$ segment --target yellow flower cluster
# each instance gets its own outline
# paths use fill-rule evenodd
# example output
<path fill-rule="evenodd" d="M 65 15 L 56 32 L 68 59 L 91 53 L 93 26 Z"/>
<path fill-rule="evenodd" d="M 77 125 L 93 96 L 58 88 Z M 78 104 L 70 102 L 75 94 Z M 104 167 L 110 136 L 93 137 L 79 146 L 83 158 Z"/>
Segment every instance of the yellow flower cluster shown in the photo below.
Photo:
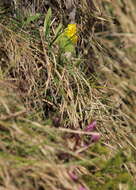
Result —
<path fill-rule="evenodd" d="M 65 35 L 74 43 L 72 44 L 76 44 L 78 39 L 77 32 L 77 25 L 75 24 L 68 24 L 68 25 L 65 31 Z"/>

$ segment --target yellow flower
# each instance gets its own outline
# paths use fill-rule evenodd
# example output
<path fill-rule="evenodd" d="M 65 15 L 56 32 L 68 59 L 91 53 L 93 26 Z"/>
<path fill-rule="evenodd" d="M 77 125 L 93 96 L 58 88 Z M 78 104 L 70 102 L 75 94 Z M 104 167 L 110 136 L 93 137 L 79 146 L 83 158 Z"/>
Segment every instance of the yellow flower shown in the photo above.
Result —
<path fill-rule="evenodd" d="M 65 31 L 65 35 L 74 43 L 72 44 L 76 44 L 78 39 L 77 32 L 77 25 L 75 24 L 68 24 L 68 26 Z"/>

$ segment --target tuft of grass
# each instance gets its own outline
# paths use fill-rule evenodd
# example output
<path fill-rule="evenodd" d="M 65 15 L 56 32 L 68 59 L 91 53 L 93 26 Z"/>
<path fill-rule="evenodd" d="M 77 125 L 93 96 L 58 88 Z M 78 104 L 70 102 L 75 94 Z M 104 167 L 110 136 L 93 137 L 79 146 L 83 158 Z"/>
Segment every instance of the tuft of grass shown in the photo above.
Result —
<path fill-rule="evenodd" d="M 92 189 L 115 190 L 120 189 L 131 190 L 135 190 L 136 172 L 136 163 L 135 159 L 136 143 L 135 133 L 136 125 L 135 109 L 136 105 L 135 95 L 136 91 L 135 85 L 136 81 L 135 51 L 136 47 L 135 38 L 135 25 L 136 19 L 135 10 L 136 8 L 132 0 L 128 1 L 116 1 L 116 4 L 111 1 L 85 1 L 75 2 L 71 7 L 76 9 L 76 23 L 78 27 L 78 40 L 77 45 L 68 46 L 74 49 L 74 54 L 66 53 L 64 49 L 58 43 L 68 24 L 67 16 L 69 11 L 66 4 L 62 1 L 55 0 L 46 3 L 42 0 L 30 3 L 21 1 L 15 1 L 11 8 L 0 7 L 0 37 L 1 41 L 0 46 L 0 158 L 0 189 L 45 190 L 79 190 L 84 187 L 87 190 Z M 90 142 L 90 137 L 91 133 L 87 133 L 83 130 L 93 121 L 97 121 L 97 126 L 96 130 L 101 134 L 101 140 L 97 143 Z M 84 146 L 87 141 L 91 143 L 87 146 Z"/>

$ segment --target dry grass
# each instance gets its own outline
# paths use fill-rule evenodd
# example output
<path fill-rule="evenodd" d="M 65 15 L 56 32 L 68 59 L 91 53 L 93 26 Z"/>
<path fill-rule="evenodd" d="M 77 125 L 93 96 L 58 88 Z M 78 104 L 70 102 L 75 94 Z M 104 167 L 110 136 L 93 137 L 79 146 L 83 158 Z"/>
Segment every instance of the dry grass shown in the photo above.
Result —
<path fill-rule="evenodd" d="M 83 185 L 87 189 L 121 189 L 130 190 L 135 189 L 136 173 L 135 153 L 136 151 L 136 140 L 135 136 L 136 130 L 136 102 L 135 98 L 136 92 L 136 74 L 135 58 L 136 38 L 135 28 L 136 17 L 135 8 L 132 1 L 118 1 L 114 2 L 106 0 L 101 2 L 87 1 L 83 0 L 78 5 L 75 1 L 78 16 L 77 21 L 79 29 L 79 40 L 76 50 L 76 55 L 68 59 L 61 53 L 58 45 L 54 41 L 56 35 L 55 31 L 56 27 L 59 23 L 67 24 L 67 13 L 64 2 L 54 1 L 54 4 L 43 4 L 44 1 L 36 1 L 33 7 L 29 6 L 32 10 L 25 9 L 27 13 L 17 19 L 22 19 L 30 14 L 30 12 L 34 14 L 39 11 L 47 11 L 48 7 L 51 6 L 53 13 L 51 28 L 49 38 L 45 38 L 43 31 L 43 23 L 44 15 L 41 15 L 41 20 L 25 25 L 6 13 L 0 16 L 0 87 L 0 129 L 1 133 L 0 154 L 0 189 L 42 190 L 46 189 L 53 190 L 79 190 Z M 90 147 L 84 148 L 81 146 L 86 140 L 86 136 L 83 130 L 92 120 L 97 120 L 97 130 L 102 136 L 101 141 L 96 144 L 90 144 Z M 69 173 L 74 171 L 78 177 L 78 180 L 73 180 Z M 16 10 L 22 10 L 17 2 Z M 81 137 L 77 144 L 77 133 Z"/>

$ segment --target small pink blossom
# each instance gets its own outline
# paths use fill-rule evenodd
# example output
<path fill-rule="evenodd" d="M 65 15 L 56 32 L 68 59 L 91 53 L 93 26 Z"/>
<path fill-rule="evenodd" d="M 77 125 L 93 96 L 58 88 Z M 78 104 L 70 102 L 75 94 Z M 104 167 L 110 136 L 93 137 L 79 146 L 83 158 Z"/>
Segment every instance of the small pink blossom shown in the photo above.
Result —
<path fill-rule="evenodd" d="M 74 181 L 78 180 L 78 176 L 73 172 L 69 172 L 69 174 L 70 178 Z"/>
<path fill-rule="evenodd" d="M 79 190 L 87 190 L 85 187 L 81 186 L 80 185 Z"/>
<path fill-rule="evenodd" d="M 92 134 L 91 141 L 96 142 L 100 139 L 100 134 L 98 133 L 94 133 L 96 134 Z"/>
<path fill-rule="evenodd" d="M 96 121 L 93 121 L 92 123 L 87 126 L 87 128 L 85 128 L 85 132 L 86 130 L 87 132 L 95 130 L 96 126 Z"/>

